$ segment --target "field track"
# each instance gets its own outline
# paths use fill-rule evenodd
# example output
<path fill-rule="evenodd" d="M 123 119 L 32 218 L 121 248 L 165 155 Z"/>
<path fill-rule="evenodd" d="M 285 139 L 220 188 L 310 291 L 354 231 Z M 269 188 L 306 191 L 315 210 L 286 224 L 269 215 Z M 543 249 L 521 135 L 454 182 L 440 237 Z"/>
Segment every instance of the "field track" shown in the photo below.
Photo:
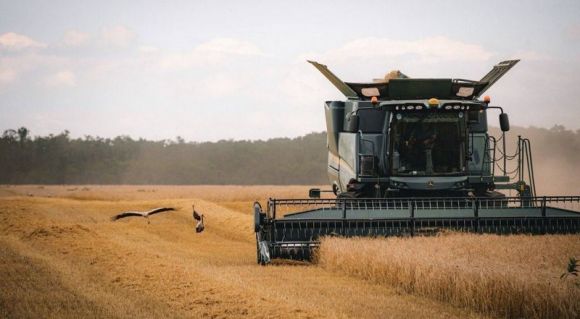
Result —
<path fill-rule="evenodd" d="M 0 186 L 0 278 L 0 317 L 117 317 L 298 318 L 402 318 L 480 318 L 478 314 L 441 302 L 404 293 L 392 287 L 314 265 L 293 263 L 278 263 L 264 268 L 255 264 L 255 243 L 252 230 L 251 204 L 256 199 L 264 204 L 266 197 L 305 197 L 308 187 L 263 186 L 251 187 L 229 186 Z M 112 222 L 109 218 L 120 211 L 146 209 L 172 205 L 179 210 L 151 216 L 149 225 L 144 218 L 130 218 Z M 191 211 L 192 202 L 206 217 L 206 232 L 195 234 Z"/>

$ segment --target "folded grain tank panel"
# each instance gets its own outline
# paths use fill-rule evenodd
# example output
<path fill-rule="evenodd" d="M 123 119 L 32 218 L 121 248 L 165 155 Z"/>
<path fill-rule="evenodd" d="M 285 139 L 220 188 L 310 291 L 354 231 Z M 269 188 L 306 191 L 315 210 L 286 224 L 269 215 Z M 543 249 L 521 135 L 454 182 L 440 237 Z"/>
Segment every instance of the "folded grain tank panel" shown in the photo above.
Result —
<path fill-rule="evenodd" d="M 264 264 L 275 258 L 309 259 L 321 236 L 409 236 L 435 233 L 443 229 L 479 233 L 516 234 L 580 233 L 580 196 L 536 196 L 531 145 L 528 139 L 518 137 L 516 153 L 507 155 L 505 132 L 509 130 L 508 116 L 501 107 L 490 105 L 490 99 L 479 97 L 520 60 L 502 61 L 479 81 L 459 79 L 412 79 L 398 71 L 390 72 L 385 78 L 369 83 L 344 83 L 324 65 L 308 61 L 345 95 L 345 101 L 329 101 L 324 104 L 327 129 L 328 161 L 327 169 L 329 181 L 336 198 L 320 199 L 320 189 L 311 189 L 309 199 L 270 199 L 265 209 L 257 202 L 254 208 L 258 263 Z M 488 117 L 498 111 L 502 136 L 497 139 L 488 134 Z M 496 190 L 513 190 L 518 196 L 508 197 Z"/>

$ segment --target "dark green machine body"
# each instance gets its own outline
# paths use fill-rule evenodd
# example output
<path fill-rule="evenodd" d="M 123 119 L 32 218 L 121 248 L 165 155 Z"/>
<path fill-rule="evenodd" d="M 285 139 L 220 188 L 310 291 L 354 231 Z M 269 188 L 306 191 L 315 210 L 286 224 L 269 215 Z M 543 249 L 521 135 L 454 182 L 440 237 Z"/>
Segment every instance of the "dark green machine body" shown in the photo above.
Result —
<path fill-rule="evenodd" d="M 495 81 L 518 62 L 506 61 L 497 65 L 490 74 L 480 81 L 444 79 L 413 79 L 405 78 L 391 79 L 386 83 L 373 83 L 363 84 L 342 82 L 324 66 L 313 62 L 316 67 L 336 85 L 347 96 L 347 101 L 331 101 L 324 103 L 328 138 L 328 175 L 335 194 L 344 197 L 371 197 L 376 198 L 441 196 L 446 197 L 467 196 L 471 194 L 479 196 L 502 196 L 493 192 L 497 187 L 510 188 L 533 195 L 533 175 L 526 184 L 522 175 L 514 184 L 505 173 L 505 164 L 497 159 L 495 138 L 488 134 L 488 113 L 495 112 L 498 107 L 490 107 L 488 103 L 477 98 Z M 521 156 L 530 155 L 522 150 Z M 502 168 L 500 173 L 495 170 L 498 166 Z"/>
<path fill-rule="evenodd" d="M 265 211 L 257 204 L 254 209 L 259 263 L 265 263 L 274 257 L 308 259 L 320 236 L 330 235 L 353 236 L 371 236 L 412 235 L 436 232 L 440 229 L 454 229 L 459 231 L 503 233 L 580 233 L 580 197 L 536 197 L 530 141 L 519 136 L 515 153 L 508 156 L 505 146 L 505 132 L 509 130 L 509 122 L 501 107 L 489 105 L 489 100 L 478 98 L 518 61 L 502 61 L 479 81 L 456 79 L 411 79 L 397 71 L 397 77 L 373 83 L 345 83 L 323 65 L 310 62 L 346 96 L 346 101 L 328 101 L 324 105 L 327 130 L 328 160 L 327 173 L 336 199 L 270 200 Z M 488 117 L 498 110 L 502 135 L 499 139 L 488 134 Z M 513 189 L 519 196 L 507 197 L 497 189 Z M 320 190 L 312 189 L 310 197 L 319 197 Z"/>

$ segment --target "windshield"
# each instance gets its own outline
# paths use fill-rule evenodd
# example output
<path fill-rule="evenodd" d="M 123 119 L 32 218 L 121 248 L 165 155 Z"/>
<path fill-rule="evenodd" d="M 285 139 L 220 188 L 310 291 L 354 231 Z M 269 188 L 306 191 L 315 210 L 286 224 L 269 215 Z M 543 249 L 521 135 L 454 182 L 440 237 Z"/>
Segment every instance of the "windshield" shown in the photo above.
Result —
<path fill-rule="evenodd" d="M 399 113 L 394 116 L 391 125 L 391 147 L 392 161 L 391 166 L 393 175 L 453 175 L 465 172 L 465 137 L 463 113 L 452 112 L 440 113 L 426 112 L 422 113 Z"/>

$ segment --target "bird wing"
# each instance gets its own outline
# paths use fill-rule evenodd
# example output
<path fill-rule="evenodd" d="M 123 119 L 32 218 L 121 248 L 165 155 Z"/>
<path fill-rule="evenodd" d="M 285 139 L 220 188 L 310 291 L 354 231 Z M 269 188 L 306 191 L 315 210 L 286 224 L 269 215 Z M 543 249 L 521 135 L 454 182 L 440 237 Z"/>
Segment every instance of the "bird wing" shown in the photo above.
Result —
<path fill-rule="evenodd" d="M 195 211 L 194 210 L 193 215 L 194 219 L 199 221 L 201 220 L 201 216 Z"/>
<path fill-rule="evenodd" d="M 145 213 L 145 216 L 147 216 L 163 212 L 168 211 L 174 211 L 175 209 L 171 207 L 160 207 L 162 208 L 157 208 L 149 211 Z"/>
<path fill-rule="evenodd" d="M 123 212 L 111 217 L 111 221 L 115 221 L 122 218 L 133 216 L 137 216 L 144 217 L 144 216 L 142 213 L 134 211 L 131 211 L 127 212 Z"/>

